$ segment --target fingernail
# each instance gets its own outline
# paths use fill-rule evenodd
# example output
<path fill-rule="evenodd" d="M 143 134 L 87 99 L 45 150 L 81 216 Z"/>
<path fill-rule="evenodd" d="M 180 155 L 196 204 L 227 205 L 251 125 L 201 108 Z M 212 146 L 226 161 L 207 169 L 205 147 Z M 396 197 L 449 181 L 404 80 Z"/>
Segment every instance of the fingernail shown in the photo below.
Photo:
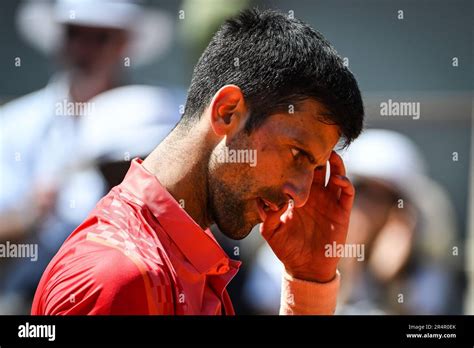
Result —
<path fill-rule="evenodd" d="M 293 209 L 294 207 L 294 200 L 292 199 L 291 198 L 288 202 L 288 209 Z"/>

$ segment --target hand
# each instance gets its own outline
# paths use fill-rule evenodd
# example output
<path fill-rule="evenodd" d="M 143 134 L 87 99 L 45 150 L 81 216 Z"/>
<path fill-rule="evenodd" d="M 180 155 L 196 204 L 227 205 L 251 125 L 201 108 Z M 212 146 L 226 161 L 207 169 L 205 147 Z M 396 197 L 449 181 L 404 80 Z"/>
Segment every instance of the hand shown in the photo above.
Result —
<path fill-rule="evenodd" d="M 262 235 L 267 241 L 274 252 L 284 265 L 287 272 L 295 278 L 311 281 L 322 282 L 328 282 L 335 277 L 339 258 L 325 256 L 326 247 L 328 244 L 332 248 L 335 241 L 337 245 L 345 243 L 348 229 L 350 214 L 352 208 L 355 192 L 353 185 L 345 175 L 345 168 L 341 157 L 333 151 L 329 159 L 331 174 L 327 187 L 324 188 L 326 169 L 315 170 L 310 194 L 308 200 L 304 206 L 299 208 L 294 208 L 291 203 L 276 212 L 272 211 L 267 213 L 267 217 L 260 228 Z"/>

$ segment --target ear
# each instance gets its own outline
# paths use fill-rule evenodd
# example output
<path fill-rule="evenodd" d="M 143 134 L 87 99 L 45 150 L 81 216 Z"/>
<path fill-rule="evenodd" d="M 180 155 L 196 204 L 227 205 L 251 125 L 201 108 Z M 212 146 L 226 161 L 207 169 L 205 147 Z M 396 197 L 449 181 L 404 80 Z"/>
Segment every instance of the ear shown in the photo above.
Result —
<path fill-rule="evenodd" d="M 245 125 L 248 110 L 241 89 L 235 85 L 226 85 L 221 88 L 214 96 L 210 104 L 209 109 L 210 124 L 215 134 L 219 136 L 227 136 L 231 134 L 236 133 Z"/>

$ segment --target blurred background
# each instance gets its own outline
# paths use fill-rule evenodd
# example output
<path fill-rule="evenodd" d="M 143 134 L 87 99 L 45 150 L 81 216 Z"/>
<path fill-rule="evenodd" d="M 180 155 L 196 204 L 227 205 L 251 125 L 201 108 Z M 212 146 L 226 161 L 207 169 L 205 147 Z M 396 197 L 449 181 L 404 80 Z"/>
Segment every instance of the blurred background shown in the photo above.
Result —
<path fill-rule="evenodd" d="M 120 182 L 134 156 L 145 157 L 175 125 L 184 109 L 186 93 L 194 65 L 214 32 L 224 19 L 247 7 L 273 8 L 305 21 L 323 34 L 334 46 L 356 77 L 362 92 L 366 113 L 366 132 L 348 149 L 341 152 L 357 192 L 347 243 L 364 246 L 364 260 L 345 256 L 341 261 L 342 285 L 337 314 L 474 314 L 473 137 L 473 2 L 468 0 L 393 1 L 389 0 L 261 1 L 250 0 L 130 1 L 97 0 L 19 1 L 8 0 L 0 2 L 0 246 L 10 243 L 38 245 L 38 259 L 0 257 L 0 314 L 28 314 L 32 298 L 42 272 L 64 240 L 108 190 Z M 228 289 L 238 314 L 278 314 L 281 266 L 256 230 L 246 240 L 236 242 L 214 233 L 230 256 L 244 261 L 241 270 Z M 414 108 L 396 112 L 397 103 L 409 103 Z"/>

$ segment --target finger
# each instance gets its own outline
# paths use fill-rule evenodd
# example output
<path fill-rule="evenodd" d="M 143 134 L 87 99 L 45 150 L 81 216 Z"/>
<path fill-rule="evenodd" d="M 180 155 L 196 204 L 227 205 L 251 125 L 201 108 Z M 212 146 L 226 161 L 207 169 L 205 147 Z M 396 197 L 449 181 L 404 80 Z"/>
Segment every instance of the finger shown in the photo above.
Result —
<path fill-rule="evenodd" d="M 315 169 L 314 172 L 313 180 L 313 184 L 319 187 L 323 187 L 325 183 L 326 173 L 328 169 L 328 164 L 325 164 L 327 165 Z"/>
<path fill-rule="evenodd" d="M 346 171 L 342 158 L 334 151 L 333 151 L 330 156 L 329 160 L 331 167 L 331 177 L 334 173 L 336 175 L 340 175 L 344 176 L 346 175 Z"/>
<path fill-rule="evenodd" d="M 335 176 L 331 176 L 328 183 L 327 188 L 326 186 L 325 190 L 329 191 L 330 196 L 331 196 L 337 201 L 339 200 L 341 193 L 341 188 L 338 183 L 339 183 L 337 178 Z"/>
<path fill-rule="evenodd" d="M 331 177 L 331 185 L 336 186 L 340 188 L 340 192 L 339 203 L 344 210 L 349 211 L 351 210 L 353 202 L 355 195 L 355 188 L 347 177 L 338 175 L 336 175 Z"/>

